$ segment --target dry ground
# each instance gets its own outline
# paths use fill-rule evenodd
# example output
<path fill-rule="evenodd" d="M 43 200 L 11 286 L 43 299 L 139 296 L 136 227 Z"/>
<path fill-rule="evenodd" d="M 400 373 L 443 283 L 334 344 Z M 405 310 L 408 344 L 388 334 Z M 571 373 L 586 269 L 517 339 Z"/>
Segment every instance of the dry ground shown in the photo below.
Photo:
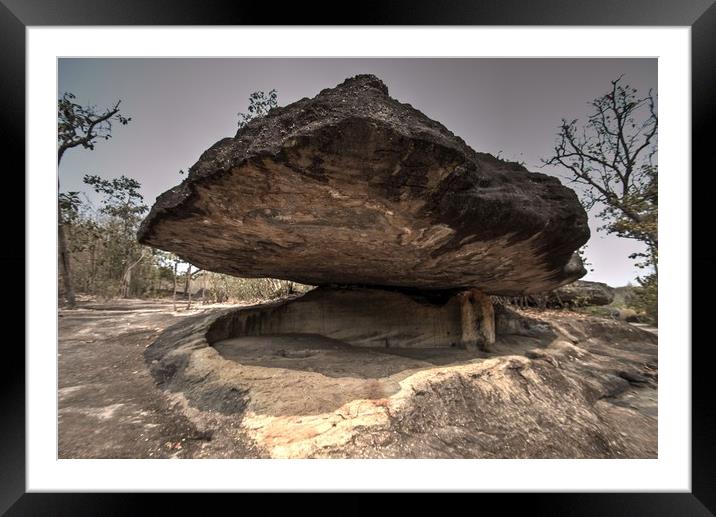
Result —
<path fill-rule="evenodd" d="M 122 300 L 102 304 L 80 303 L 78 309 L 59 311 L 59 390 L 58 394 L 59 422 L 59 458 L 156 458 L 221 457 L 227 452 L 212 450 L 211 444 L 221 443 L 220 437 L 211 438 L 214 433 L 196 429 L 180 409 L 181 403 L 169 397 L 158 388 L 146 366 L 143 355 L 144 350 L 165 329 L 183 318 L 212 308 L 205 306 L 187 311 L 173 312 L 171 301 Z M 234 441 L 230 455 L 249 457 L 254 455 L 251 450 L 236 448 L 239 444 Z"/>
<path fill-rule="evenodd" d="M 564 337 L 544 344 L 530 338 L 505 336 L 489 356 L 458 350 L 376 350 L 351 348 L 340 342 L 316 336 L 249 337 L 230 339 L 192 353 L 182 389 L 173 392 L 160 389 L 150 372 L 144 352 L 166 329 L 179 322 L 162 340 L 171 344 L 181 331 L 189 342 L 202 333 L 202 321 L 216 313 L 217 307 L 201 306 L 190 311 L 173 312 L 171 301 L 125 300 L 99 304 L 83 302 L 77 309 L 59 312 L 59 458 L 424 457 L 656 457 L 657 408 L 655 347 L 621 324 L 606 321 L 602 324 L 573 313 L 555 313 L 549 316 Z M 588 328 L 594 337 L 577 335 Z M 609 342 L 611 331 L 622 336 Z"/>

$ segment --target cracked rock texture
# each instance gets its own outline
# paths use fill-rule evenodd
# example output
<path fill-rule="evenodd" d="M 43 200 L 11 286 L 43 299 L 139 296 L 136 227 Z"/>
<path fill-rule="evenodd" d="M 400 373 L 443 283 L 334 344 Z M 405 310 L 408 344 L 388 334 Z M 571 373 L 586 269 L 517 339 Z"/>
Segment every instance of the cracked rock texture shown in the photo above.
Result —
<path fill-rule="evenodd" d="M 271 111 L 267 116 L 252 121 L 231 138 L 222 139 L 202 154 L 184 182 L 159 197 L 137 235 L 142 243 L 171 251 L 200 268 L 243 277 L 275 277 L 314 285 L 337 284 L 433 289 L 475 287 L 492 294 L 514 296 L 547 291 L 573 281 L 587 273 L 574 251 L 589 239 L 587 217 L 574 192 L 553 177 L 527 171 L 523 166 L 474 151 L 460 138 L 419 111 L 390 97 L 386 85 L 373 75 L 352 77 L 334 88 Z"/>

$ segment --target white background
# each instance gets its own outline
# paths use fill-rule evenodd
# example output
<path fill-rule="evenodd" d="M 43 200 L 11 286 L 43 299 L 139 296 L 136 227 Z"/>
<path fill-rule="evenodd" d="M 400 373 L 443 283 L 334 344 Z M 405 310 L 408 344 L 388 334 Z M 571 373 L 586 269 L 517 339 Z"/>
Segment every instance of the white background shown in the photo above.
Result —
<path fill-rule="evenodd" d="M 690 305 L 690 128 L 690 28 L 340 28 L 60 28 L 28 27 L 27 32 L 27 322 L 27 491 L 196 490 L 400 490 L 539 491 L 690 491 L 690 360 L 691 356 Z M 658 57 L 659 61 L 660 276 L 659 383 L 659 458 L 651 460 L 57 460 L 57 343 L 56 152 L 57 57 L 87 57 L 87 41 L 91 41 L 92 57 L 169 57 L 296 56 L 319 57 Z"/>

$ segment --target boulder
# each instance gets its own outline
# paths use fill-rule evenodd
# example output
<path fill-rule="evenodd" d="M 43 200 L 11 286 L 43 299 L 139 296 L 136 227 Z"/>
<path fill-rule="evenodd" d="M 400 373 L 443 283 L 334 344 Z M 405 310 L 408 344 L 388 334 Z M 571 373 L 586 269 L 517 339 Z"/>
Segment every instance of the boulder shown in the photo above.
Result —
<path fill-rule="evenodd" d="M 612 312 L 612 318 L 618 320 L 625 322 L 636 323 L 641 322 L 638 314 L 635 310 L 628 308 L 620 308 L 622 309 L 617 309 Z"/>
<path fill-rule="evenodd" d="M 552 176 L 531 172 L 519 164 L 474 151 L 448 129 L 417 110 L 390 97 L 386 85 L 373 75 L 358 75 L 335 87 L 269 112 L 266 116 L 250 122 L 232 138 L 222 139 L 204 152 L 181 184 L 160 195 L 137 235 L 142 244 L 170 251 L 200 268 L 242 277 L 273 277 L 314 285 L 340 284 L 428 289 L 478 288 L 484 293 L 513 296 L 547 291 L 578 279 L 586 273 L 575 251 L 589 239 L 587 216 L 575 193 Z"/>
<path fill-rule="evenodd" d="M 615 294 L 615 289 L 602 282 L 584 281 L 579 280 L 556 289 L 551 295 L 549 299 L 553 302 L 566 305 L 577 306 L 596 306 L 607 305 L 613 302 Z"/>

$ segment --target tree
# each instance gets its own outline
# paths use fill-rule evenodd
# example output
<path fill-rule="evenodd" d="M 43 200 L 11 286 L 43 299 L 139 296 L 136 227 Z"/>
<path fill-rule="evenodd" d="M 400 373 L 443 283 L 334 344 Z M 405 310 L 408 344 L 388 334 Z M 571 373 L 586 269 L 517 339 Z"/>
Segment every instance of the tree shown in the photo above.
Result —
<path fill-rule="evenodd" d="M 634 254 L 646 258 L 647 262 L 641 266 L 657 266 L 658 233 L 657 229 L 658 207 L 658 168 L 654 160 L 657 153 L 657 139 L 658 121 L 654 96 L 651 89 L 645 97 L 639 97 L 635 88 L 623 83 L 620 77 L 611 82 L 611 90 L 590 103 L 594 110 L 582 127 L 578 127 L 578 120 L 569 121 L 562 119 L 553 156 L 543 160 L 543 164 L 562 166 L 569 171 L 569 181 L 583 186 L 580 199 L 587 210 L 597 207 L 601 209 L 599 216 L 605 223 L 601 230 L 643 242 L 648 247 L 648 254 Z"/>
<path fill-rule="evenodd" d="M 111 137 L 112 123 L 116 121 L 123 125 L 127 125 L 132 118 L 120 114 L 120 100 L 113 107 L 100 111 L 94 106 L 84 107 L 74 102 L 75 96 L 66 91 L 58 101 L 58 138 L 57 159 L 58 167 L 66 150 L 78 147 L 93 150 L 97 140 L 107 140 Z M 62 210 L 58 202 L 58 250 L 63 279 L 66 300 L 69 307 L 74 307 L 76 303 L 70 260 L 70 255 L 65 234 Z M 58 177 L 58 194 L 60 189 Z"/>
<path fill-rule="evenodd" d="M 195 271 L 192 271 L 192 265 L 189 263 L 186 274 L 185 290 L 185 294 L 187 298 L 187 304 L 186 311 L 191 309 L 192 296 L 191 287 L 191 282 L 203 271 L 197 268 Z M 202 299 L 205 297 L 202 291 Z"/>
<path fill-rule="evenodd" d="M 272 109 L 278 106 L 277 89 L 272 89 L 267 94 L 262 91 L 253 92 L 249 97 L 249 102 L 248 113 L 239 112 L 238 115 L 239 119 L 237 127 L 242 128 L 251 120 L 255 118 L 264 116 Z"/>
<path fill-rule="evenodd" d="M 83 284 L 86 291 L 93 291 L 97 273 L 98 259 L 98 245 L 101 234 L 101 229 L 92 214 L 91 205 L 85 195 L 80 195 L 78 191 L 59 193 L 58 201 L 60 213 L 60 219 L 63 223 L 63 234 L 69 255 L 74 259 L 77 266 L 76 258 L 88 255 L 86 262 L 86 271 L 82 271 L 80 266 L 79 284 Z M 74 276 L 75 270 L 73 265 L 73 283 L 79 280 Z"/>
<path fill-rule="evenodd" d="M 84 175 L 84 183 L 92 187 L 95 192 L 103 195 L 102 205 L 99 212 L 108 218 L 105 230 L 108 238 L 107 245 L 116 251 L 109 258 L 115 261 L 117 271 L 121 271 L 119 295 L 125 298 L 130 295 L 133 271 L 148 255 L 147 248 L 140 246 L 136 240 L 136 232 L 144 214 L 149 208 L 143 203 L 143 197 L 139 192 L 142 186 L 137 180 L 124 176 L 108 180 L 95 175 Z"/>
<path fill-rule="evenodd" d="M 562 118 L 553 155 L 542 162 L 546 165 L 565 167 L 569 172 L 568 180 L 581 186 L 580 199 L 587 210 L 599 208 L 598 216 L 605 223 L 598 229 L 626 238 L 634 239 L 647 245 L 647 252 L 630 254 L 631 259 L 641 259 L 636 265 L 641 268 L 653 268 L 653 272 L 639 279 L 646 304 L 651 304 L 648 313 L 656 313 L 656 292 L 658 269 L 658 166 L 655 162 L 657 151 L 658 121 L 655 96 L 650 89 L 645 96 L 640 96 L 636 89 L 623 82 L 621 76 L 611 82 L 611 89 L 590 103 L 593 110 L 584 124 L 579 128 L 577 120 L 568 121 Z"/>

